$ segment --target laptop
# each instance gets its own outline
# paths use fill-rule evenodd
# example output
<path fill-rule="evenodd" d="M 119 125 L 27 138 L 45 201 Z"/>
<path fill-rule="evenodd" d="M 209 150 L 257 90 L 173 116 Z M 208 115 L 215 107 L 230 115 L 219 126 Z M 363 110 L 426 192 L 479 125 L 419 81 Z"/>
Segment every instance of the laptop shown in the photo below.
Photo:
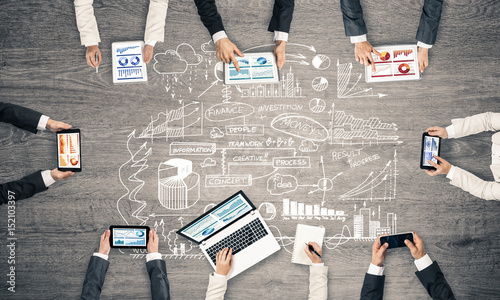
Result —
<path fill-rule="evenodd" d="M 274 236 L 256 208 L 244 193 L 241 190 L 236 193 L 182 228 L 177 231 L 178 234 L 198 244 L 200 248 L 213 268 L 216 269 L 216 256 L 219 251 L 227 247 L 233 249 L 233 261 L 231 270 L 227 275 L 228 280 L 266 258 L 281 249 Z"/>

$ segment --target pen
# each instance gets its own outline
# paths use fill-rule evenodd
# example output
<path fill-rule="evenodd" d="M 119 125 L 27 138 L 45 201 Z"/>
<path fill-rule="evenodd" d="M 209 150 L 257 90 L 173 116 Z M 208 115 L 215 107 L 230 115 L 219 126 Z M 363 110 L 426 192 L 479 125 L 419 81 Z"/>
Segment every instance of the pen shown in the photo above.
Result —
<path fill-rule="evenodd" d="M 309 245 L 306 243 L 305 243 L 308 247 L 310 252 L 312 252 L 318 256 L 320 259 L 321 257 L 321 255 L 317 252 L 314 250 L 313 246 Z"/>
<path fill-rule="evenodd" d="M 98 64 L 98 54 L 96 51 L 95 55 L 95 59 Z M 96 73 L 98 73 L 98 65 L 96 68 Z"/>

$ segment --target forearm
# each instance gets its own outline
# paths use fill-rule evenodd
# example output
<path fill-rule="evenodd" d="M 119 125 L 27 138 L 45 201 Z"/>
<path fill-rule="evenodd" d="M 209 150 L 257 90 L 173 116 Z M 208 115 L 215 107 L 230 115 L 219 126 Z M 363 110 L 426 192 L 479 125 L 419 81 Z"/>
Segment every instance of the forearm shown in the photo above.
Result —
<path fill-rule="evenodd" d="M 100 41 L 98 29 L 96 19 L 94 15 L 94 10 L 92 5 L 94 0 L 75 0 L 74 2 L 77 25 L 80 35 L 81 41 L 81 45 L 97 45 Z"/>
<path fill-rule="evenodd" d="M 168 0 L 150 0 L 149 8 L 148 12 L 145 32 L 145 36 L 144 38 L 145 42 L 150 41 L 157 41 L 164 42 L 164 36 L 165 20 L 167 15 L 168 5 Z"/>
<path fill-rule="evenodd" d="M 450 172 L 452 176 L 446 176 L 451 179 L 450 184 L 460 188 L 467 192 L 468 192 L 477 197 L 487 200 L 500 200 L 500 182 L 490 182 L 483 180 L 469 172 L 462 169 L 458 167 L 454 166 Z"/>
<path fill-rule="evenodd" d="M 459 138 L 470 135 L 479 133 L 485 131 L 500 131 L 500 113 L 487 112 L 485 113 L 479 114 L 463 118 L 452 119 L 452 125 L 454 132 L 454 136 L 451 137 Z"/>
<path fill-rule="evenodd" d="M 211 36 L 220 31 L 224 31 L 224 27 L 222 21 L 222 19 L 218 12 L 216 7 L 215 0 L 194 0 L 198 10 L 198 13 L 202 22 L 209 32 Z"/>

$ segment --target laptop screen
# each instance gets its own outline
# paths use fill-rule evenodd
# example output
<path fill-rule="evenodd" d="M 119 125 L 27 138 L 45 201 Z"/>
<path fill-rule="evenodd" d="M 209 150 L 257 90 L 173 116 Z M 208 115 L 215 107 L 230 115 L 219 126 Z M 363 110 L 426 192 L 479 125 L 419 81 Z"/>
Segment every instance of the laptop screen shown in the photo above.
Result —
<path fill-rule="evenodd" d="M 255 208 L 251 202 L 246 197 L 244 193 L 240 191 L 205 213 L 197 219 L 177 232 L 199 243 L 208 238 L 230 224 L 234 222 L 251 210 Z"/>

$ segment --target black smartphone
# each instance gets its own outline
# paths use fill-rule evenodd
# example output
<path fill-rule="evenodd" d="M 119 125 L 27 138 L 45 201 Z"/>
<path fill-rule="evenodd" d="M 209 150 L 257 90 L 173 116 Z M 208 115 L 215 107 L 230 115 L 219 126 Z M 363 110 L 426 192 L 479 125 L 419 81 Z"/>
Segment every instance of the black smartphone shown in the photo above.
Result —
<path fill-rule="evenodd" d="M 406 247 L 406 244 L 403 242 L 407 239 L 412 242 L 414 242 L 413 233 L 414 232 L 409 232 L 405 233 L 390 235 L 381 236 L 379 239 L 380 245 L 382 245 L 387 242 L 389 244 L 388 249 L 393 248 L 402 247 Z"/>
<path fill-rule="evenodd" d="M 70 129 L 57 132 L 57 160 L 58 170 L 63 171 L 81 172 L 82 168 L 81 157 L 81 137 L 79 129 Z"/>
<path fill-rule="evenodd" d="M 109 227 L 110 231 L 110 244 L 111 248 L 133 248 L 146 249 L 149 239 L 149 235 L 150 227 L 146 226 L 141 226 L 113 225 Z"/>
<path fill-rule="evenodd" d="M 423 169 L 435 170 L 436 169 L 427 161 L 430 160 L 438 164 L 440 162 L 433 156 L 435 155 L 440 156 L 441 138 L 436 136 L 431 136 L 427 133 L 423 133 L 422 140 L 420 168 Z"/>

